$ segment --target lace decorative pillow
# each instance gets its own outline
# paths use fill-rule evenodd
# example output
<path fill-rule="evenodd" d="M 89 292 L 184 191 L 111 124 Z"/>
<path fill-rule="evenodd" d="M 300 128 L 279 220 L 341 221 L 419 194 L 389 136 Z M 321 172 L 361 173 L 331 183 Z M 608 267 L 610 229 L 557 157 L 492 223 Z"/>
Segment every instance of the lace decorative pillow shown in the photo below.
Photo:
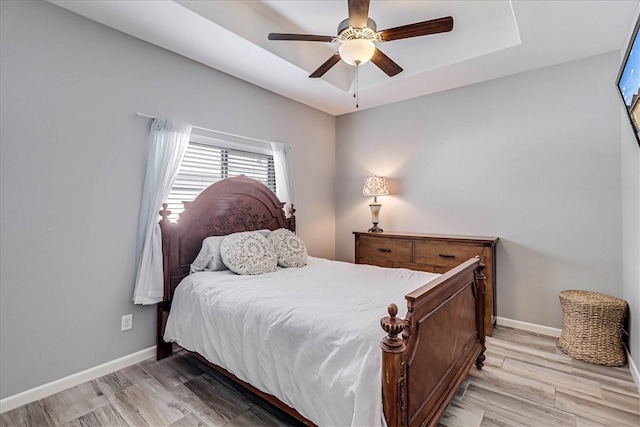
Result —
<path fill-rule="evenodd" d="M 277 257 L 273 245 L 260 232 L 244 232 L 242 233 L 235 233 L 228 236 L 222 241 L 221 248 L 221 256 L 224 263 L 230 270 L 238 274 L 247 275 L 253 275 L 266 273 L 275 271 L 277 266 Z"/>
<path fill-rule="evenodd" d="M 222 241 L 228 236 L 212 236 L 204 239 L 199 254 L 190 266 L 190 273 L 193 273 L 203 271 L 218 271 L 227 269 L 222 259 L 220 249 Z"/>
<path fill-rule="evenodd" d="M 307 261 L 307 252 L 306 247 L 302 239 L 289 230 L 282 228 L 269 233 L 268 239 L 273 245 L 278 258 L 278 265 L 285 267 L 302 267 L 306 265 Z"/>

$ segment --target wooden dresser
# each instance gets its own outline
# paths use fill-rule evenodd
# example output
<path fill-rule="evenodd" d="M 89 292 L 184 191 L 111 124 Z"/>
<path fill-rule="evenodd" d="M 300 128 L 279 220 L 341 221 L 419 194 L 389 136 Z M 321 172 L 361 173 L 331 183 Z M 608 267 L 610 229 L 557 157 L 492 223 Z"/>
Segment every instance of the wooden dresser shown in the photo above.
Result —
<path fill-rule="evenodd" d="M 496 313 L 495 299 L 496 279 L 496 244 L 499 238 L 487 237 L 383 232 L 385 233 L 355 232 L 355 262 L 359 264 L 368 264 L 386 267 L 405 268 L 416 270 L 439 273 L 443 273 L 474 256 L 478 256 L 485 265 L 486 284 L 485 329 L 487 335 L 491 335 Z"/>

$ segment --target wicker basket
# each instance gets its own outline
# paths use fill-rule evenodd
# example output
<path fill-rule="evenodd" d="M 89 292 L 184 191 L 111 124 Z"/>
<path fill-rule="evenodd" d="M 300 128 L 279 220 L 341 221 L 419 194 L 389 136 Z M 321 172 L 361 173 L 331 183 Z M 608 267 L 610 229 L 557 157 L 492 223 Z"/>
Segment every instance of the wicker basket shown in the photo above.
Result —
<path fill-rule="evenodd" d="M 563 312 L 563 325 L 561 334 L 557 342 L 558 347 L 573 358 L 596 364 L 611 366 L 623 366 L 626 362 L 626 355 L 622 343 L 623 322 L 627 311 L 627 304 L 624 300 L 596 292 L 576 290 L 566 290 L 559 293 L 560 302 Z"/>

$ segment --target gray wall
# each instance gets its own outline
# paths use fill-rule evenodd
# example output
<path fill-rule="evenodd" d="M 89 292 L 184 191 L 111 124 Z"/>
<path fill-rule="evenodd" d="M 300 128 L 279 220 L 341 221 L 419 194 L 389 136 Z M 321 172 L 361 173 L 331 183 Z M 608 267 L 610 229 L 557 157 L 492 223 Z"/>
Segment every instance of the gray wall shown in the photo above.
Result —
<path fill-rule="evenodd" d="M 132 306 L 138 210 L 146 163 L 145 149 L 150 120 L 133 116 L 136 111 L 179 119 L 200 126 L 293 145 L 299 231 L 314 256 L 334 257 L 334 226 L 335 118 L 261 89 L 105 27 L 45 2 L 0 1 L 1 166 L 0 243 L 0 399 L 155 345 L 155 307 Z M 120 316 L 133 312 L 134 330 L 120 333 Z"/>
<path fill-rule="evenodd" d="M 630 351 L 636 367 L 640 367 L 640 147 L 632 133 L 631 127 L 625 114 L 622 114 L 622 198 L 623 250 L 623 298 L 629 303 L 630 311 Z M 626 52 L 627 42 L 622 47 L 620 61 Z M 639 6 L 635 16 L 640 16 L 640 6 Z M 629 35 L 631 36 L 633 28 L 629 28 Z"/>
<path fill-rule="evenodd" d="M 630 317 L 629 322 L 630 336 L 630 351 L 636 367 L 640 366 L 640 148 L 633 135 L 627 119 L 624 116 L 622 146 L 622 191 L 623 197 L 622 210 L 623 232 L 623 281 L 622 298 L 628 302 Z"/>
<path fill-rule="evenodd" d="M 150 121 L 133 116 L 134 111 L 163 115 L 218 130 L 293 144 L 299 231 L 313 255 L 348 260 L 353 259 L 353 231 L 370 227 L 369 198 L 362 196 L 362 177 L 375 173 L 392 177 L 392 195 L 382 198 L 381 226 L 387 230 L 488 235 L 500 236 L 498 251 L 498 315 L 505 317 L 560 328 L 557 292 L 567 288 L 593 289 L 628 299 L 632 310 L 632 356 L 640 360 L 640 266 L 640 152 L 626 124 L 613 83 L 620 62 L 618 52 L 334 118 L 102 26 L 45 2 L 0 1 L 0 85 L 1 101 L 0 168 L 0 399 L 154 345 L 155 308 L 132 306 L 136 225 L 145 163 L 145 143 Z M 120 333 L 120 316 L 134 313 L 134 330 Z"/>
<path fill-rule="evenodd" d="M 619 65 L 619 52 L 614 52 L 570 63 L 512 76 L 339 117 L 336 126 L 337 167 L 336 188 L 336 258 L 343 260 L 353 260 L 353 230 L 365 230 L 370 225 L 369 198 L 362 196 L 362 178 L 375 173 L 391 177 L 391 195 L 379 198 L 382 205 L 380 226 L 385 230 L 497 236 L 500 240 L 497 249 L 497 314 L 502 317 L 557 328 L 561 328 L 561 311 L 558 300 L 558 291 L 575 288 L 598 291 L 619 297 L 623 297 L 622 278 L 621 115 L 620 102 L 614 83 Z"/>

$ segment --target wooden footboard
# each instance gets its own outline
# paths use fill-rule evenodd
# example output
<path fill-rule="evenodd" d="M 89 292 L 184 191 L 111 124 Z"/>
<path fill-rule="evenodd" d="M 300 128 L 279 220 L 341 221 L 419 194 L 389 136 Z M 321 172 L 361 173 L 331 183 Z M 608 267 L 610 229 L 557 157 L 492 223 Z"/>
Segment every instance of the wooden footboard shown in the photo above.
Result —
<path fill-rule="evenodd" d="M 484 266 L 476 259 L 471 259 L 426 285 L 406 295 L 408 310 L 405 319 L 396 318 L 397 308 L 393 303 L 389 308 L 389 316 L 381 319 L 381 325 L 388 335 L 380 342 L 383 353 L 383 400 L 385 416 L 389 426 L 436 426 L 474 363 L 479 368 L 483 367 L 485 346 L 484 317 L 485 280 L 483 272 Z"/>

